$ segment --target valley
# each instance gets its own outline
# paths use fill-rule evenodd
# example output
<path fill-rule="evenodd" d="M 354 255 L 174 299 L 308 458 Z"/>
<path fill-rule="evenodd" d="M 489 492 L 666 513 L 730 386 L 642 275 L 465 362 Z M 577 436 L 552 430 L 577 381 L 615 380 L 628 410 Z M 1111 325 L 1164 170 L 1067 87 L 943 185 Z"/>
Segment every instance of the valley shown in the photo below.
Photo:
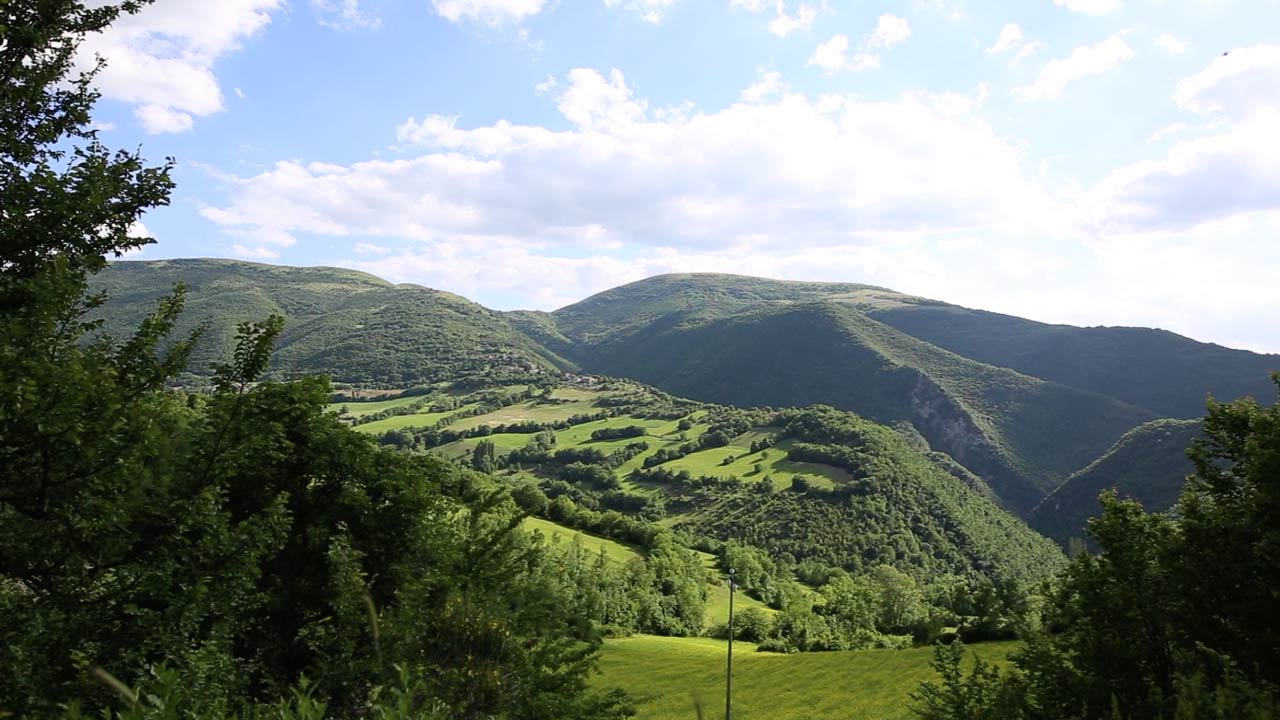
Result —
<path fill-rule="evenodd" d="M 278 378 L 321 370 L 341 383 L 398 389 L 425 382 L 502 383 L 541 374 L 554 379 L 564 372 L 633 379 L 696 401 L 747 407 L 827 404 L 888 426 L 955 465 L 956 474 L 1065 546 L 1098 507 L 1088 493 L 1054 492 L 1112 450 L 1131 429 L 1162 419 L 1198 418 L 1207 398 L 1268 397 L 1267 372 L 1280 367 L 1280 357 L 1223 348 L 1160 331 L 1131 328 L 1072 328 L 968 309 L 868 285 L 782 281 L 726 275 L 667 275 L 632 283 L 552 312 L 494 312 L 456 296 L 414 286 L 397 286 L 358 272 L 321 268 L 283 268 L 221 259 L 115 263 L 94 282 L 111 296 L 105 329 L 114 333 L 140 318 L 158 296 L 180 280 L 188 285 L 189 306 L 179 330 L 209 324 L 190 365 L 193 383 L 225 349 L 237 322 L 262 313 L 281 312 L 287 321 L 271 371 Z M 697 475 L 753 479 L 758 460 L 723 448 L 672 464 Z M 433 425 L 449 416 L 450 410 L 385 417 L 362 431 L 374 433 Z M 773 478 L 805 469 L 779 453 L 764 460 Z M 1177 478 L 1164 491 L 1144 496 L 1163 510 L 1177 493 Z M 547 420 L 579 412 L 562 404 L 536 408 Z M 812 481 L 822 486 L 840 479 L 830 469 L 809 468 Z M 492 440 L 504 449 L 521 440 L 500 434 Z M 462 454 L 475 444 L 467 441 L 449 448 Z"/>
<path fill-rule="evenodd" d="M 1229 53 L 1191 30 L 1222 25 L 1214 2 L 1145 20 L 1138 2 L 1059 0 L 1005 18 L 935 2 L 858 9 L 808 2 L 437 0 L 427 3 L 146 0 L 4 0 L 0 15 L 0 720 L 706 720 L 791 720 L 1267 719 L 1280 717 L 1280 360 L 1275 352 L 1275 191 L 1265 166 L 1280 46 L 1241 44 L 1270 24 L 1236 6 Z M 1018 317 L 1163 325 L 1270 355 L 1201 341 L 1155 327 L 1078 327 Z M 927 291 L 1016 314 L 990 312 L 912 293 Z M 689 269 L 878 282 L 784 280 Z"/>

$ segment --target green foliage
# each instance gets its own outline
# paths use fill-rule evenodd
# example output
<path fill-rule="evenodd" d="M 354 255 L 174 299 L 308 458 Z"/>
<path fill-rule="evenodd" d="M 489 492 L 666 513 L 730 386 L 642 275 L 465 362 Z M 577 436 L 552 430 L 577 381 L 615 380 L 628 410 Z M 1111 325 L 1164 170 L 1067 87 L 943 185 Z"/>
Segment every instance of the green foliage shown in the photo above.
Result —
<path fill-rule="evenodd" d="M 553 313 L 559 331 L 576 344 L 563 352 L 586 369 L 652 382 L 668 391 L 706 401 L 746 405 L 791 406 L 828 403 L 886 424 L 907 423 L 939 450 L 961 459 L 967 468 L 983 478 L 1007 505 L 1021 513 L 1029 510 L 1068 475 L 1098 457 L 1129 428 L 1157 417 L 1153 412 L 1109 398 L 958 356 L 875 320 L 865 313 L 883 304 L 940 305 L 865 286 L 794 283 L 728 276 L 702 275 L 653 278 L 603 293 Z"/>
<path fill-rule="evenodd" d="M 1120 496 L 1134 498 L 1152 512 L 1163 512 L 1171 508 L 1177 500 L 1185 477 L 1195 469 L 1185 451 L 1201 434 L 1201 422 L 1197 420 L 1178 420 L 1164 419 L 1144 424 L 1128 432 L 1100 458 L 1070 477 L 1039 504 L 1028 516 L 1028 524 L 1066 547 L 1072 538 L 1085 538 L 1087 521 L 1100 512 L 1097 496 L 1107 489 L 1116 489 Z"/>
<path fill-rule="evenodd" d="M 289 268 L 229 260 L 195 259 L 114 263 L 95 278 L 92 286 L 114 298 L 101 314 L 107 334 L 120 334 L 137 324 L 165 289 L 180 281 L 189 287 L 189 310 L 176 326 L 179 333 L 203 325 L 208 329 L 192 356 L 191 371 L 201 376 L 232 351 L 237 324 L 274 314 L 286 321 L 270 370 L 275 378 L 323 371 L 341 382 L 404 384 L 480 377 L 487 381 L 544 372 L 567 364 L 516 329 L 504 316 L 448 293 L 410 285 L 394 285 L 364 273 L 334 268 Z"/>
<path fill-rule="evenodd" d="M 916 715 L 925 720 L 1014 720 L 1026 717 L 1025 688 L 1018 682 L 1002 676 L 998 668 L 975 655 L 973 665 L 967 677 L 960 666 L 966 652 L 963 643 L 957 641 L 948 646 L 940 645 L 935 647 L 932 668 L 941 676 L 942 684 L 925 683 L 911 695 Z"/>
<path fill-rule="evenodd" d="M 819 718 L 862 718 L 880 720 L 906 720 L 912 717 L 907 696 L 922 681 L 931 677 L 929 662 L 933 649 L 925 647 L 900 650 L 871 650 L 780 655 L 753 651 L 751 645 L 734 643 L 734 717 L 780 720 L 813 720 Z M 725 662 L 724 640 L 640 636 L 604 642 L 598 685 L 624 687 L 635 699 L 638 716 L 650 720 L 691 720 L 697 717 L 695 705 L 699 700 L 706 718 L 723 717 Z M 1014 647 L 1013 643 L 983 643 L 970 649 L 988 663 L 1004 665 L 1004 658 Z"/>
<path fill-rule="evenodd" d="M 915 337 L 965 357 L 1113 398 L 1151 411 L 1162 417 L 1191 418 L 1202 416 L 1206 394 L 1226 399 L 1247 396 L 1262 398 L 1270 395 L 1266 374 L 1280 368 L 1280 358 L 1194 341 L 1165 330 L 1118 327 L 1078 327 L 1045 324 L 1011 316 L 937 303 L 902 304 L 869 310 L 871 317 Z"/>
<path fill-rule="evenodd" d="M 833 408 L 821 407 L 780 411 L 768 421 L 784 428 L 784 434 L 822 450 L 820 457 L 848 472 L 853 479 L 832 489 L 763 493 L 746 486 L 688 484 L 669 504 L 688 508 L 678 527 L 723 540 L 734 539 L 763 549 L 776 558 L 786 553 L 798 560 L 810 559 L 858 574 L 884 563 L 928 578 L 947 573 L 968 574 L 976 571 L 995 577 L 1032 580 L 1045 577 L 1066 563 L 1061 551 L 964 485 L 890 429 Z"/>
<path fill-rule="evenodd" d="M 1103 494 L 1103 514 L 1090 522 L 1090 531 L 1103 554 L 1079 556 L 1059 578 L 1043 610 L 1049 633 L 1033 641 L 1014 657 L 1018 671 L 1001 682 L 1005 689 L 1025 688 L 1025 706 L 1016 717 L 1063 718 L 1112 716 L 1121 718 L 1266 717 L 1280 709 L 1280 639 L 1274 619 L 1280 608 L 1274 580 L 1280 576 L 1280 532 L 1274 520 L 1280 510 L 1280 404 L 1266 410 L 1251 398 L 1228 403 L 1210 402 L 1202 437 L 1189 452 L 1195 467 L 1172 516 L 1147 514 L 1138 503 Z M 990 677 L 975 679 L 976 686 L 996 682 Z"/>
<path fill-rule="evenodd" d="M 69 75 L 79 39 L 142 3 L 88 8 L 73 0 L 16 0 L 0 4 L 0 161 L 3 255 L 0 265 L 0 668 L 0 715 L 145 718 L 210 717 L 441 717 L 607 718 L 628 714 L 620 695 L 586 688 L 597 645 L 581 616 L 543 575 L 544 554 L 514 530 L 522 519 L 508 495 L 481 478 L 440 461 L 381 450 L 326 409 L 332 391 L 326 378 L 262 383 L 273 345 L 289 331 L 280 317 L 242 323 L 207 395 L 167 391 L 195 347 L 195 336 L 173 339 L 187 296 L 181 287 L 158 301 L 119 341 L 91 316 L 102 309 L 102 296 L 88 294 L 89 278 L 106 264 L 105 257 L 146 243 L 128 233 L 143 211 L 167 200 L 169 167 L 146 168 L 135 154 L 107 152 L 87 129 L 93 99 L 88 76 Z"/>

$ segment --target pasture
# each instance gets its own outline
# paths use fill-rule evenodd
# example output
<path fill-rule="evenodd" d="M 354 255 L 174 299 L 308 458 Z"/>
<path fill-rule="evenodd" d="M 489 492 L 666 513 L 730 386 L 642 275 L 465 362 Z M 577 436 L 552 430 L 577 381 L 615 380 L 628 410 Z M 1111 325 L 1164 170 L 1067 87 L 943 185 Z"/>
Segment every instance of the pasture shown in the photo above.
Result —
<path fill-rule="evenodd" d="M 933 648 L 787 654 L 759 653 L 751 643 L 734 642 L 734 720 L 906 720 L 914 717 L 909 708 L 909 696 L 922 682 L 939 679 L 930 666 Z M 725 641 L 705 638 L 673 638 L 642 635 L 606 641 L 601 652 L 600 673 L 593 682 L 598 685 L 622 687 L 637 700 L 638 720 L 697 720 L 696 702 L 700 701 L 704 718 L 723 718 L 725 685 Z M 1019 644 L 1015 642 L 981 644 L 968 647 L 986 660 L 1001 663 Z"/>
<path fill-rule="evenodd" d="M 607 558 L 618 563 L 624 563 L 641 556 L 637 550 L 621 543 L 571 529 L 546 520 L 534 517 L 527 517 L 523 522 L 524 530 L 532 534 L 541 534 L 552 547 L 566 547 L 576 539 L 593 559 L 603 549 Z"/>

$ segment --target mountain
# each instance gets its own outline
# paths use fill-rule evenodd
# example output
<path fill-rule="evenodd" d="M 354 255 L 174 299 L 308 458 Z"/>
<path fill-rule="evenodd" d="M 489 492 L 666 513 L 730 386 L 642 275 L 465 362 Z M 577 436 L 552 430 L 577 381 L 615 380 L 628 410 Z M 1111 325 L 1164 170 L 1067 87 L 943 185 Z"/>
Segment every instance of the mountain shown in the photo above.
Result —
<path fill-rule="evenodd" d="M 1157 417 L 1154 413 L 1116 400 L 962 357 L 913 337 L 872 318 L 867 311 L 890 304 L 931 302 L 864 285 L 781 282 L 731 276 L 683 276 L 656 277 L 604 293 L 551 314 L 556 330 L 570 341 L 562 350 L 586 370 L 638 379 L 673 393 L 705 401 L 741 405 L 789 405 L 830 404 L 887 424 L 909 423 L 936 449 L 947 453 L 985 480 L 1012 510 L 1027 512 L 1072 472 L 1097 457 L 1129 428 Z"/>
<path fill-rule="evenodd" d="M 1149 512 L 1169 510 L 1177 499 L 1185 479 L 1194 469 L 1186 453 L 1192 442 L 1203 434 L 1200 420 L 1161 419 L 1144 424 L 1128 432 L 1100 458 L 1074 474 L 1039 504 L 1028 516 L 1028 524 L 1066 547 L 1071 538 L 1085 538 L 1087 520 L 1100 512 L 1098 494 L 1114 488 L 1120 496 L 1139 500 Z"/>
<path fill-rule="evenodd" d="M 1041 323 L 1011 316 L 942 304 L 900 303 L 869 311 L 868 315 L 903 332 L 966 357 L 1081 389 L 1107 395 L 1166 417 L 1193 418 L 1203 416 L 1208 393 L 1223 401 L 1250 395 L 1264 402 L 1274 393 L 1268 374 L 1280 369 L 1280 356 L 1259 354 L 1195 341 L 1164 330 L 1127 327 L 1099 327 L 1085 328 Z"/>
<path fill-rule="evenodd" d="M 214 259 L 115 262 L 94 278 L 94 289 L 106 292 L 111 301 L 102 309 L 104 332 L 118 338 L 130 332 L 144 315 L 154 309 L 156 300 L 180 282 L 187 286 L 187 305 L 178 330 L 184 334 L 206 324 L 206 331 L 191 362 L 191 372 L 204 375 L 211 364 L 228 358 L 238 322 L 263 319 L 274 312 L 287 320 L 271 369 L 277 374 L 324 372 L 343 382 L 411 383 L 499 373 L 505 370 L 554 369 L 568 365 L 515 328 L 506 317 L 453 294 L 413 285 L 395 285 L 366 273 L 334 268 L 296 268 Z"/>
<path fill-rule="evenodd" d="M 323 371 L 340 381 L 402 385 L 463 377 L 493 378 L 531 371 L 569 370 L 633 378 L 696 400 L 746 406 L 831 405 L 891 426 L 955 460 L 958 472 L 990 489 L 1006 507 L 1025 517 L 1064 481 L 1108 452 L 1128 430 L 1163 417 L 1199 417 L 1207 393 L 1225 399 L 1250 394 L 1266 399 L 1267 372 L 1280 368 L 1280 358 L 1200 343 L 1164 331 L 1129 328 L 1074 328 L 963 308 L 865 284 L 792 282 L 719 274 L 665 275 L 614 288 L 553 312 L 494 312 L 455 295 L 412 285 L 395 285 L 367 274 L 332 268 L 290 268 L 224 260 L 116 262 L 94 282 L 112 298 L 101 311 L 107 333 L 126 333 L 170 286 L 182 280 L 190 287 L 182 331 L 206 322 L 209 328 L 191 367 L 198 375 L 228 353 L 237 323 L 282 313 L 287 323 L 272 370 L 278 375 Z"/>

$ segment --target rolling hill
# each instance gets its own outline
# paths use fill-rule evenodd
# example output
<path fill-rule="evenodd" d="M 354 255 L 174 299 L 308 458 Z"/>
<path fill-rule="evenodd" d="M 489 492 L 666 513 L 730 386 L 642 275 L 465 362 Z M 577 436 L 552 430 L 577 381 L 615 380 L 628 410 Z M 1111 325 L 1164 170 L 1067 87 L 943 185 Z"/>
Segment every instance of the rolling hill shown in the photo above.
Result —
<path fill-rule="evenodd" d="M 911 424 L 935 449 L 946 452 L 985 481 L 1010 508 L 1025 513 L 1074 471 L 1096 458 L 1129 428 L 1157 417 L 1153 412 L 1111 398 L 965 358 L 901 332 L 870 317 L 865 310 L 891 303 L 929 303 L 870 286 L 791 283 L 719 276 L 665 276 L 619 288 L 552 314 L 557 330 L 574 343 L 563 351 L 586 370 L 639 379 L 674 393 L 705 401 L 742 405 L 805 405 L 826 402 L 885 424 Z M 622 309 L 631 307 L 636 321 L 629 321 Z"/>
<path fill-rule="evenodd" d="M 289 268 L 226 260 L 116 262 L 94 282 L 112 298 L 101 312 L 107 333 L 125 333 L 178 280 L 189 286 L 183 332 L 205 323 L 208 329 L 191 366 L 197 375 L 228 353 L 236 323 L 282 313 L 287 323 L 272 369 L 277 376 L 325 371 L 339 381 L 397 386 L 469 377 L 484 380 L 559 369 L 631 378 L 698 400 L 743 406 L 833 405 L 895 428 L 955 460 L 951 475 L 995 495 L 1006 507 L 1025 517 L 1066 480 L 1096 463 L 1128 430 L 1163 417 L 1199 417 L 1207 393 L 1225 399 L 1247 394 L 1267 398 L 1267 372 L 1280 368 L 1280 358 L 1201 343 L 1160 330 L 1133 328 L 1075 328 L 978 311 L 863 284 L 795 282 L 716 274 L 658 276 L 609 290 L 553 312 L 495 312 L 451 294 L 417 286 L 392 284 L 367 274 L 332 268 Z"/>
<path fill-rule="evenodd" d="M 491 446 L 500 476 L 512 482 L 535 481 L 550 495 L 599 495 L 588 503 L 601 510 L 640 514 L 692 536 L 746 542 L 770 552 L 859 573 L 884 562 L 923 578 L 977 572 L 1008 579 L 1036 581 L 1066 560 L 1059 549 L 1004 510 L 994 499 L 894 430 L 847 412 L 825 407 L 760 411 L 693 403 L 626 380 L 606 380 L 589 389 L 561 386 L 530 388 L 500 404 L 482 399 L 496 397 L 499 388 L 480 388 L 456 397 L 452 413 L 412 412 L 387 419 L 403 420 L 394 429 L 360 406 L 388 409 L 394 401 L 336 401 L 331 408 L 351 418 L 353 426 L 390 444 L 472 462 L 481 443 Z M 690 442 L 716 433 L 718 442 L 689 446 Z M 584 473 L 583 463 L 601 468 Z"/>
<path fill-rule="evenodd" d="M 1088 391 L 1107 395 L 1150 411 L 1162 417 L 1195 418 L 1204 415 L 1206 394 L 1224 401 L 1249 395 L 1265 402 L 1274 393 L 1268 374 L 1280 369 L 1280 356 L 1259 354 L 1195 341 L 1165 330 L 1128 327 L 1079 327 L 1046 324 L 1006 315 L 941 304 L 902 304 L 873 309 L 867 314 L 910 335 L 963 356 Z"/>
<path fill-rule="evenodd" d="M 158 299 L 180 281 L 188 287 L 187 304 L 178 331 L 185 334 L 204 324 L 207 328 L 190 365 L 196 375 L 229 355 L 238 323 L 280 313 L 287 321 L 271 368 L 278 375 L 324 371 L 339 381 L 403 384 L 499 373 L 506 369 L 524 371 L 536 368 L 551 370 L 567 364 L 516 329 L 504 316 L 452 294 L 413 285 L 395 285 L 365 273 L 333 268 L 293 268 L 228 260 L 200 259 L 114 263 L 94 278 L 94 288 L 106 292 L 111 301 L 103 308 L 104 332 L 118 337 L 132 330 Z"/>

